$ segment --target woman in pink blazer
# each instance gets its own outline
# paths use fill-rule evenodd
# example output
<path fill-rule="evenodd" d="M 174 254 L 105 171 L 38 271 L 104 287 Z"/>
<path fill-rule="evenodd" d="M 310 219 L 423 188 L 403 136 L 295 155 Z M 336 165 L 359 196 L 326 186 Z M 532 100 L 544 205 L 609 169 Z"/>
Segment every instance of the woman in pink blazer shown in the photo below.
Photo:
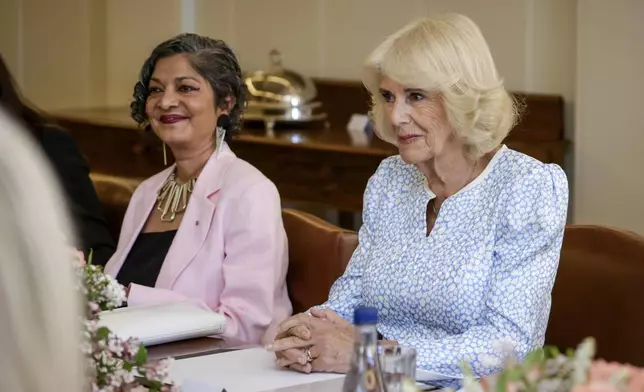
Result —
<path fill-rule="evenodd" d="M 188 300 L 224 315 L 228 321 L 224 335 L 249 343 L 262 343 L 271 339 L 276 325 L 290 315 L 292 310 L 285 283 L 287 267 L 287 241 L 281 216 L 280 198 L 274 184 L 251 165 L 236 157 L 228 146 L 232 132 L 237 130 L 245 98 L 245 90 L 239 65 L 234 54 L 224 42 L 192 34 L 182 34 L 159 45 L 145 63 L 135 90 L 131 109 L 134 120 L 154 132 L 172 152 L 176 164 L 143 182 L 136 190 L 128 207 L 116 252 L 104 269 L 128 289 L 128 307 Z M 218 119 L 226 131 L 224 136 L 217 126 Z"/>

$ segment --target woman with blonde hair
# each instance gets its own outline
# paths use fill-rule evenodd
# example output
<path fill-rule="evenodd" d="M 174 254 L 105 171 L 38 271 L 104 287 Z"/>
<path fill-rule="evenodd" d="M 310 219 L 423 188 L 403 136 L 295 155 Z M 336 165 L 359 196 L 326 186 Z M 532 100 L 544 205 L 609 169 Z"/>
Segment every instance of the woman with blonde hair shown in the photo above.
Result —
<path fill-rule="evenodd" d="M 543 344 L 551 303 L 551 293 L 558 265 L 568 206 L 568 178 L 558 165 L 543 163 L 501 144 L 517 120 L 517 106 L 500 79 L 487 43 L 475 23 L 463 15 L 449 14 L 415 21 L 387 38 L 370 56 L 365 65 L 363 81 L 372 96 L 375 127 L 379 137 L 399 147 L 399 155 L 385 159 L 369 181 L 364 198 L 363 224 L 359 232 L 359 244 L 343 276 L 334 283 L 328 301 L 308 314 L 295 315 L 281 325 L 272 348 L 277 354 L 279 365 L 303 372 L 319 371 L 346 372 L 351 355 L 354 333 L 350 323 L 355 306 L 375 306 L 379 312 L 378 330 L 384 339 L 417 349 L 417 367 L 438 374 L 449 383 L 462 378 L 461 364 L 467 361 L 479 377 L 499 369 L 498 341 L 511 345 L 519 357 Z"/>
<path fill-rule="evenodd" d="M 72 239 L 65 201 L 44 156 L 25 131 L 0 108 L 0 171 L 0 296 L 0 390 L 16 392 L 82 391 L 84 382 L 82 356 L 79 344 L 81 336 L 80 301 L 75 291 L 76 283 L 72 268 L 72 252 L 67 241 Z"/>

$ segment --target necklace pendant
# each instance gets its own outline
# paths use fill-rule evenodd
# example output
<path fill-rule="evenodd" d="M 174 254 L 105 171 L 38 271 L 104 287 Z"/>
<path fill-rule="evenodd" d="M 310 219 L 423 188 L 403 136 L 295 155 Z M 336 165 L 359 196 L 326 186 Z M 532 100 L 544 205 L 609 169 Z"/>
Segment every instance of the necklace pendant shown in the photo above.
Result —
<path fill-rule="evenodd" d="M 173 172 L 163 185 L 158 193 L 157 199 L 158 201 L 157 211 L 161 213 L 160 221 L 167 222 L 173 222 L 176 218 L 177 214 L 186 210 L 189 197 L 193 190 L 196 179 L 192 179 L 183 184 L 179 185 L 175 180 L 175 175 Z"/>
<path fill-rule="evenodd" d="M 161 217 L 161 221 L 166 222 L 172 222 L 174 221 L 176 217 L 176 213 L 172 211 L 169 217 L 166 217 L 167 214 L 166 213 L 162 213 Z"/>

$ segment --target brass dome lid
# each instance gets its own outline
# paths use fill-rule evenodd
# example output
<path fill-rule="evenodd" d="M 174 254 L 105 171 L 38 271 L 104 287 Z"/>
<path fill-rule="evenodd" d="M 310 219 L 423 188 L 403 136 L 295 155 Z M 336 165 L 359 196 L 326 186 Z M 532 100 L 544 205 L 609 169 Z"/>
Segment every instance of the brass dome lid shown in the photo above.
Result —
<path fill-rule="evenodd" d="M 296 72 L 289 69 L 285 69 L 282 64 L 282 55 L 276 50 L 272 50 L 269 54 L 270 60 L 270 65 L 268 70 L 259 70 L 246 75 L 244 80 L 249 92 L 249 102 L 258 103 L 266 103 L 293 106 L 297 106 L 310 101 L 316 97 L 317 93 L 315 86 L 311 79 Z"/>
<path fill-rule="evenodd" d="M 256 120 L 265 122 L 267 129 L 272 129 L 276 122 L 304 122 L 322 120 L 326 118 L 326 113 L 313 113 L 321 106 L 320 102 L 315 102 L 317 91 L 314 83 L 310 78 L 294 71 L 283 67 L 281 53 L 274 49 L 269 52 L 270 63 L 268 70 L 258 70 L 244 75 L 244 82 L 249 92 L 246 113 L 244 117 L 247 120 Z"/>

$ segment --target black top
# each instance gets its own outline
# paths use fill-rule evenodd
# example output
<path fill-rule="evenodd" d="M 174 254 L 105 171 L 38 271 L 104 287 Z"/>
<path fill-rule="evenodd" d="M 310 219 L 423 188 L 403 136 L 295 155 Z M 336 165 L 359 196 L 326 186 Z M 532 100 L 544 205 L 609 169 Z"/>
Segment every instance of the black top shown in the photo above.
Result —
<path fill-rule="evenodd" d="M 98 265 L 105 265 L 114 252 L 116 245 L 103 214 L 102 206 L 89 175 L 89 168 L 76 143 L 70 134 L 63 130 L 55 127 L 46 127 L 41 134 L 40 143 L 55 171 L 65 194 L 78 238 L 81 242 L 79 245 L 87 258 L 90 248 L 93 252 L 93 258 L 92 263 Z"/>
<path fill-rule="evenodd" d="M 150 287 L 154 287 L 159 273 L 177 230 L 170 231 L 143 233 L 139 234 L 124 262 L 116 278 L 120 284 L 127 287 L 131 283 L 137 284 Z"/>

